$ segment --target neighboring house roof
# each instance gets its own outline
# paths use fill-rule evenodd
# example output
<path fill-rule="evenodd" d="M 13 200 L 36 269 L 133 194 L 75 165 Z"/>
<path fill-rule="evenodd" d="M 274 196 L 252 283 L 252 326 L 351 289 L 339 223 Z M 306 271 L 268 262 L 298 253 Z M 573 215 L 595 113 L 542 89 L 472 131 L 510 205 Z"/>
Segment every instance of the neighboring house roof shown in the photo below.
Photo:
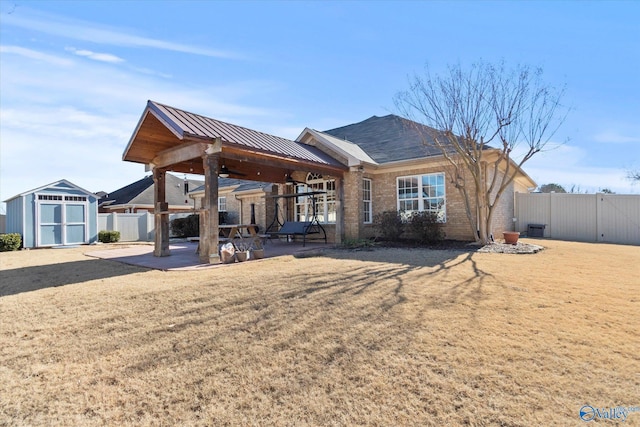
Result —
<path fill-rule="evenodd" d="M 65 179 L 61 179 L 52 183 L 18 194 L 4 201 L 5 203 L 17 198 L 22 197 L 26 195 L 46 189 L 51 190 L 51 189 L 63 191 L 67 191 L 71 189 L 82 192 L 89 196 L 97 197 L 97 195 L 76 185 Z"/>
<path fill-rule="evenodd" d="M 220 189 L 232 187 L 236 187 L 230 192 L 235 193 L 254 190 L 261 189 L 271 185 L 271 183 L 265 182 L 242 180 L 243 179 L 223 178 L 219 178 L 218 185 Z M 190 194 L 204 192 L 204 184 L 190 191 Z"/>
<path fill-rule="evenodd" d="M 373 116 L 361 122 L 322 132 L 340 140 L 345 140 L 355 144 L 377 163 L 384 163 L 428 157 L 442 154 L 439 149 L 430 145 L 425 145 L 424 139 L 429 133 L 438 132 L 434 129 L 391 114 L 383 117 Z M 420 132 L 421 127 L 425 132 Z"/>
<path fill-rule="evenodd" d="M 154 206 L 154 182 L 152 176 L 147 176 L 135 182 L 110 193 L 99 201 L 100 207 L 112 207 L 125 205 Z M 184 188 L 185 180 L 167 172 L 166 177 L 166 199 L 170 206 L 185 205 L 188 198 Z M 203 184 L 202 180 L 187 180 L 188 185 L 187 192 Z"/>

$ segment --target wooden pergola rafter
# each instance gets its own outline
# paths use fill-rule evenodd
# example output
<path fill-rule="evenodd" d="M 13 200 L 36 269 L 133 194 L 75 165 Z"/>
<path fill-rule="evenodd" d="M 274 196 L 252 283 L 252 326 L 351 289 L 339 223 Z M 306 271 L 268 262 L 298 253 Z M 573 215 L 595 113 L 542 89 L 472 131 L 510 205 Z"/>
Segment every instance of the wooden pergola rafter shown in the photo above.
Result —
<path fill-rule="evenodd" d="M 218 175 L 223 168 L 231 177 L 249 180 L 278 183 L 283 183 L 296 171 L 312 172 L 335 178 L 338 195 L 338 218 L 335 235 L 339 241 L 342 230 L 341 202 L 342 198 L 342 179 L 347 167 L 315 147 L 227 123 L 154 102 L 149 101 L 123 155 L 123 160 L 144 164 L 153 172 L 154 181 L 156 234 L 154 256 L 169 256 L 169 213 L 165 193 L 165 175 L 167 171 L 205 175 L 205 192 L 204 207 L 200 212 L 200 257 L 203 262 L 218 263 Z"/>

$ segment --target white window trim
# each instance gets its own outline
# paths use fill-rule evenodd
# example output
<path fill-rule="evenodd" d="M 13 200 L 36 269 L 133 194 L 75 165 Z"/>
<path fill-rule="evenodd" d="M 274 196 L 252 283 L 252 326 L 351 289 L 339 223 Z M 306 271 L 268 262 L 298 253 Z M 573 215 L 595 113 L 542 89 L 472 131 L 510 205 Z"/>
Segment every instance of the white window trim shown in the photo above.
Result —
<path fill-rule="evenodd" d="M 36 205 L 35 214 L 35 220 L 36 226 L 34 232 L 35 241 L 38 247 L 42 246 L 40 229 L 42 225 L 61 225 L 61 241 L 60 245 L 74 244 L 79 242 L 67 242 L 67 232 L 66 227 L 69 225 L 84 225 L 84 243 L 88 243 L 89 239 L 89 203 L 88 198 L 84 196 L 79 196 L 86 198 L 82 201 L 66 200 L 67 197 L 74 197 L 76 196 L 66 194 L 38 193 L 34 193 Z M 61 219 L 61 223 L 40 223 L 41 213 L 41 205 L 62 205 Z M 66 209 L 66 205 L 83 205 L 84 209 L 84 223 L 80 222 L 67 222 L 66 219 L 67 214 Z M 61 200 L 40 200 L 40 196 L 54 196 L 61 197 Z M 45 246 L 59 246 L 56 244 L 48 244 Z"/>
<path fill-rule="evenodd" d="M 369 224 L 373 223 L 373 205 L 372 201 L 373 197 L 372 184 L 372 180 L 368 178 L 363 178 L 363 217 L 366 211 L 364 207 L 368 205 L 369 220 L 363 219 L 363 224 Z M 369 199 L 364 199 L 364 189 L 365 191 L 364 184 L 366 182 L 368 182 L 368 187 Z"/>
<path fill-rule="evenodd" d="M 226 196 L 219 196 L 218 199 L 218 211 L 221 212 L 227 212 L 227 200 Z"/>
<path fill-rule="evenodd" d="M 425 212 L 424 204 L 423 189 L 422 178 L 425 176 L 442 175 L 444 179 L 443 188 L 443 203 L 442 208 L 443 216 L 442 223 L 447 223 L 447 210 L 446 181 L 446 177 L 444 172 L 436 172 L 434 173 L 428 173 L 415 175 L 399 176 L 396 179 L 396 192 L 397 210 L 400 211 L 401 210 L 400 206 L 401 200 L 399 196 L 399 181 L 402 179 L 406 179 L 417 178 L 418 184 L 418 210 L 416 211 L 413 210 L 405 212 Z M 415 200 L 414 198 L 409 200 Z"/>
<path fill-rule="evenodd" d="M 335 187 L 335 179 L 324 179 L 315 174 L 308 173 L 306 183 L 296 185 L 295 193 L 302 193 L 314 190 L 309 186 L 322 182 L 323 184 L 323 191 L 328 193 L 316 195 L 316 213 L 319 223 L 324 224 L 335 224 L 337 219 L 337 212 L 334 212 L 335 220 L 329 220 L 329 212 L 328 205 L 333 202 L 337 209 L 337 193 Z M 305 195 L 300 202 L 299 197 L 295 198 L 294 213 L 297 222 L 300 220 L 300 212 L 308 220 L 310 220 L 312 213 L 311 203 Z M 331 201 L 327 201 L 327 195 L 332 192 L 335 200 Z M 326 190 L 330 182 L 334 188 L 333 190 Z M 304 209 L 299 209 L 301 207 Z"/>

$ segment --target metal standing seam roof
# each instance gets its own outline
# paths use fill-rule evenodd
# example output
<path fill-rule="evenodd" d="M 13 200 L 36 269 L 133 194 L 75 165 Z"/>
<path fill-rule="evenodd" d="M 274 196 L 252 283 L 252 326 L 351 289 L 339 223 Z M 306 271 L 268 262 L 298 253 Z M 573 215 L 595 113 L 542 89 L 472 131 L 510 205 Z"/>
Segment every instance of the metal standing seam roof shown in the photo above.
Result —
<path fill-rule="evenodd" d="M 309 161 L 332 166 L 344 166 L 336 160 L 314 147 L 298 142 L 264 133 L 192 113 L 152 101 L 148 101 L 148 108 L 157 114 L 181 136 L 191 136 L 203 138 L 215 138 L 220 137 L 222 141 L 253 149 L 286 157 Z"/>

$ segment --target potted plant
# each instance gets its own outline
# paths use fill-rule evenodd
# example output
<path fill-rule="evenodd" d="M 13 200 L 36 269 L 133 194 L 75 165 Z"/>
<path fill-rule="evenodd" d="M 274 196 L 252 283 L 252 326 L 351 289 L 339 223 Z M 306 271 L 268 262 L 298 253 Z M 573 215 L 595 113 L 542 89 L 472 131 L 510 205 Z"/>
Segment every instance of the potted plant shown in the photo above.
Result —
<path fill-rule="evenodd" d="M 264 249 L 252 249 L 250 258 L 253 259 L 263 259 L 264 257 Z"/>
<path fill-rule="evenodd" d="M 247 244 L 243 242 L 238 242 L 240 243 L 236 243 L 236 250 L 235 254 L 237 262 L 243 262 L 247 260 L 248 258 L 249 252 L 249 248 Z"/>
<path fill-rule="evenodd" d="M 504 231 L 503 234 L 505 242 L 505 244 L 509 244 L 516 245 L 518 241 L 519 236 L 520 232 L 510 231 Z"/>

